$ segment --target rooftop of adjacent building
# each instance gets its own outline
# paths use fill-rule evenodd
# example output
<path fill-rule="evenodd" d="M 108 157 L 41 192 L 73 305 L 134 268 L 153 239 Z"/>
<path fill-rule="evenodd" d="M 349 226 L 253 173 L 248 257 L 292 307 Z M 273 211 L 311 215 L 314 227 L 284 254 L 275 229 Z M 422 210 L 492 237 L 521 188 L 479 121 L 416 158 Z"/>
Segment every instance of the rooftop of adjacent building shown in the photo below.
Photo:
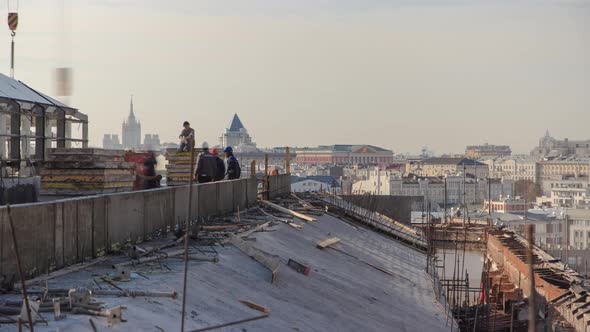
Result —
<path fill-rule="evenodd" d="M 301 177 L 297 176 L 292 176 L 291 179 L 291 184 L 301 182 L 306 180 L 310 180 L 319 182 L 324 183 L 333 187 L 337 187 L 339 186 L 339 182 L 338 181 L 335 177 L 326 175 L 317 175 L 313 176 L 305 176 Z"/>
<path fill-rule="evenodd" d="M 429 165 L 443 165 L 474 166 L 487 166 L 487 165 L 476 160 L 462 157 L 433 157 L 419 161 L 420 164 Z"/>
<path fill-rule="evenodd" d="M 299 151 L 322 151 L 326 150 L 336 152 L 356 152 L 363 149 L 363 148 L 367 148 L 373 150 L 377 152 L 393 152 L 387 149 L 375 146 L 374 145 L 360 144 L 351 145 L 347 144 L 337 144 L 335 145 L 320 145 L 317 147 L 305 147 L 297 149 Z"/>

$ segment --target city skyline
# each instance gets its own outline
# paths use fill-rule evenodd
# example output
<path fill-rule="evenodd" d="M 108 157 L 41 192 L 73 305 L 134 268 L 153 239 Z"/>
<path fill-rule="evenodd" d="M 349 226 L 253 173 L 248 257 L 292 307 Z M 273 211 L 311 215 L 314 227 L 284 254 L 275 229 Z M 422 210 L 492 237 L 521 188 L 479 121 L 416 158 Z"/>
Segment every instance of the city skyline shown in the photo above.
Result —
<path fill-rule="evenodd" d="M 589 1 L 525 1 L 521 2 L 447 1 L 366 1 L 324 2 L 319 6 L 310 1 L 285 1 L 279 6 L 269 1 L 257 0 L 246 6 L 234 1 L 172 1 L 165 4 L 154 1 L 71 1 L 67 11 L 69 30 L 56 23 L 60 13 L 55 3 L 36 0 L 20 4 L 20 22 L 16 37 L 16 78 L 52 95 L 52 69 L 61 66 L 74 67 L 74 93 L 68 103 L 89 115 L 91 145 L 100 146 L 103 134 L 115 131 L 117 123 L 126 116 L 129 94 L 135 94 L 135 106 L 146 132 L 159 133 L 163 142 L 175 141 L 184 119 L 190 121 L 197 132 L 197 141 L 215 142 L 235 112 L 241 115 L 258 146 L 308 146 L 338 144 L 372 144 L 401 152 L 418 153 L 424 144 L 436 153 L 463 153 L 466 145 L 490 144 L 510 145 L 514 154 L 529 153 L 547 128 L 555 138 L 588 139 L 586 125 L 590 120 L 590 98 L 586 92 L 590 82 L 590 32 L 586 24 L 590 11 Z M 8 70 L 9 52 L 0 53 L 0 65 Z M 7 27 L 0 35 L 0 45 L 10 45 Z"/>

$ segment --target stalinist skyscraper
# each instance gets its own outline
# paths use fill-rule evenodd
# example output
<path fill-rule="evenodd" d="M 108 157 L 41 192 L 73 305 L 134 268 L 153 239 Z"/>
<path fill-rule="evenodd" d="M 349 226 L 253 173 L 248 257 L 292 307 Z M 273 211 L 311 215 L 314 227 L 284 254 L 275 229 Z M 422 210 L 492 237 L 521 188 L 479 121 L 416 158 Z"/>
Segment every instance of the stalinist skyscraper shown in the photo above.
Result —
<path fill-rule="evenodd" d="M 122 123 L 122 142 L 123 148 L 128 149 L 139 149 L 141 145 L 141 124 L 136 118 L 134 114 L 133 105 L 133 100 L 131 96 L 130 107 L 130 112 L 127 120 Z"/>

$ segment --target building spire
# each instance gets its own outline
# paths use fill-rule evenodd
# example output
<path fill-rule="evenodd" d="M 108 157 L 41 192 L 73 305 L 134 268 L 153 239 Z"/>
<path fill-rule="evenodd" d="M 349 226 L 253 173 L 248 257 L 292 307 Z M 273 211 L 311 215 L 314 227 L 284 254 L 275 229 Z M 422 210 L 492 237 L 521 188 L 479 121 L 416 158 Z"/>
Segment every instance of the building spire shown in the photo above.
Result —
<path fill-rule="evenodd" d="M 133 94 L 131 94 L 130 103 L 130 116 L 133 116 L 134 118 L 133 105 Z"/>

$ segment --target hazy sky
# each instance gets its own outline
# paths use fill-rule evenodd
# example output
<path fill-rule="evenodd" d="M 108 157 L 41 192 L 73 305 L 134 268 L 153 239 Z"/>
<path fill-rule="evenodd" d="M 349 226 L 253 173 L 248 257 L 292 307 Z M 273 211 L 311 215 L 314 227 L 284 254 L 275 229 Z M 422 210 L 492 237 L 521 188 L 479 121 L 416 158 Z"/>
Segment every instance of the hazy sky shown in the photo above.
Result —
<path fill-rule="evenodd" d="M 136 114 L 143 124 L 143 133 L 159 133 L 162 141 L 176 141 L 183 120 L 191 121 L 200 141 L 215 143 L 234 113 L 238 113 L 259 146 L 297 146 L 342 143 L 371 143 L 402 152 L 417 152 L 425 144 L 437 153 L 463 151 L 466 144 L 510 144 L 515 152 L 528 152 L 547 128 L 557 137 L 590 138 L 590 0 L 451 1 L 437 0 L 31 0 L 20 0 L 20 21 L 16 39 L 16 78 L 53 95 L 52 72 L 57 65 L 74 67 L 74 93 L 71 104 L 90 116 L 90 145 L 101 146 L 103 133 L 120 133 L 122 120 L 128 115 L 129 95 L 134 94 Z M 0 67 L 6 75 L 9 70 L 9 32 L 5 22 L 6 0 L 0 4 Z M 69 3 L 67 23 L 60 24 L 60 3 Z"/>

